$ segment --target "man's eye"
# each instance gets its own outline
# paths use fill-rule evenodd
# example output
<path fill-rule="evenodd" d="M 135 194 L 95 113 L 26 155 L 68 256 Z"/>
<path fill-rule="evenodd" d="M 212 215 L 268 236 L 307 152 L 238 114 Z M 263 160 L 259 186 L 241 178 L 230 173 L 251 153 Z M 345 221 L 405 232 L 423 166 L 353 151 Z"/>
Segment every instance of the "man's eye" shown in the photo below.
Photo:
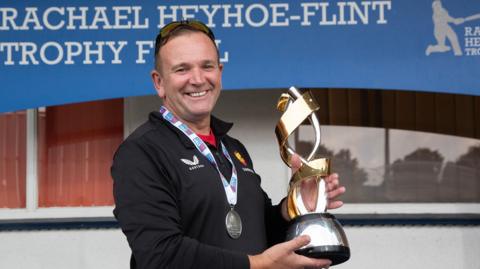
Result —
<path fill-rule="evenodd" d="M 215 68 L 215 65 L 211 64 L 206 64 L 208 65 L 204 65 L 204 68 L 208 70 L 211 70 Z"/>
<path fill-rule="evenodd" d="M 174 70 L 176 74 L 177 73 L 181 73 L 186 71 L 186 69 L 184 68 L 178 68 Z"/>

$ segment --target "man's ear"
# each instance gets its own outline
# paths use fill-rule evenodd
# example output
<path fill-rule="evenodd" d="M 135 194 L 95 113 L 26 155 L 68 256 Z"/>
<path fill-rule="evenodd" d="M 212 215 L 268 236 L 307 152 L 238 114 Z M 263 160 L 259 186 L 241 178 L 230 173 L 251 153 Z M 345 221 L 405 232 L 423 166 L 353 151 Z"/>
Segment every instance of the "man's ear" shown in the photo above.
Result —
<path fill-rule="evenodd" d="M 165 97 L 165 93 L 163 85 L 163 77 L 162 79 L 160 72 L 155 69 L 151 71 L 151 75 L 152 81 L 159 97 L 163 98 Z"/>

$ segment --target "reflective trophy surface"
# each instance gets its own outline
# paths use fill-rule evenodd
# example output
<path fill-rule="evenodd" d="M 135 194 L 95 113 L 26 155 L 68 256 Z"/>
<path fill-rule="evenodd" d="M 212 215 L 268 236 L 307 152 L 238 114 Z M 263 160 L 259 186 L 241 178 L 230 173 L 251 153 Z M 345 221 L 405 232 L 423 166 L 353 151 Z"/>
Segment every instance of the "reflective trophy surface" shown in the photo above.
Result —
<path fill-rule="evenodd" d="M 291 168 L 291 157 L 296 152 L 289 146 L 288 137 L 308 118 L 315 132 L 315 142 L 310 153 L 307 157 L 300 156 L 302 167 L 292 175 L 290 182 L 287 200 L 288 213 L 291 219 L 290 225 L 287 232 L 286 241 L 302 235 L 309 235 L 312 240 L 309 244 L 297 250 L 297 253 L 308 257 L 330 259 L 333 266 L 347 261 L 350 257 L 350 248 L 344 231 L 341 225 L 333 215 L 326 212 L 328 199 L 325 179 L 330 173 L 330 158 L 315 158 L 321 141 L 320 123 L 315 113 L 320 107 L 315 101 L 310 92 L 301 93 L 297 88 L 291 87 L 287 93 L 282 94 L 276 107 L 283 113 L 275 129 L 282 159 Z M 313 206 L 305 204 L 302 195 L 308 192 L 316 198 Z"/>

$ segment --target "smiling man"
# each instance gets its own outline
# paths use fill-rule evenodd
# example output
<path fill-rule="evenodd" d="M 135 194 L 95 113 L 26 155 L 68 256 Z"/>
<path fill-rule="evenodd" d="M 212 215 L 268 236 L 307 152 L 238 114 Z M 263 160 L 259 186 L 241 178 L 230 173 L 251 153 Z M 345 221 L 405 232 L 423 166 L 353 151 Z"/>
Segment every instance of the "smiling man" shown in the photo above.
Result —
<path fill-rule="evenodd" d="M 309 238 L 305 236 L 283 243 L 288 217 L 285 200 L 275 207 L 260 186 L 260 177 L 254 171 L 252 162 L 244 146 L 239 141 L 226 134 L 233 125 L 210 115 L 222 89 L 221 79 L 223 66 L 219 63 L 219 56 L 213 33 L 202 23 L 195 21 L 180 21 L 166 25 L 156 38 L 155 55 L 155 70 L 150 74 L 159 96 L 163 99 L 163 106 L 156 112 L 151 113 L 148 121 L 131 134 L 118 149 L 112 167 L 112 175 L 114 179 L 115 214 L 132 250 L 131 268 L 253 268 L 315 268 L 328 267 L 331 261 L 309 258 L 295 254 L 295 250 L 309 243 Z M 337 174 L 327 178 L 330 198 L 329 208 L 339 207 L 343 203 L 332 200 L 345 191 L 339 184 Z M 297 156 L 294 164 L 297 168 L 301 165 Z"/>
<path fill-rule="evenodd" d="M 152 79 L 159 96 L 164 100 L 164 106 L 193 130 L 198 134 L 208 135 L 210 131 L 210 114 L 219 96 L 221 88 L 221 78 L 223 65 L 219 63 L 218 53 L 213 40 L 207 35 L 201 32 L 193 32 L 187 28 L 177 30 L 177 35 L 161 42 L 166 42 L 157 53 L 157 58 L 156 69 L 152 71 Z"/>

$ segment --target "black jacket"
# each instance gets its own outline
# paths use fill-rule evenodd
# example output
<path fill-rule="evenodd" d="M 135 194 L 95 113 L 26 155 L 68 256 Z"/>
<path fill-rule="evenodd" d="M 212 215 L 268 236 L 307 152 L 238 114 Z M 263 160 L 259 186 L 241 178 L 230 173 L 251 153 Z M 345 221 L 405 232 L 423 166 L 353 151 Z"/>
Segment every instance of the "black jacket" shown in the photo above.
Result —
<path fill-rule="evenodd" d="M 230 239 L 225 228 L 225 217 L 229 208 L 221 180 L 216 170 L 185 135 L 163 119 L 159 112 L 152 112 L 147 122 L 141 126 L 124 141 L 115 154 L 111 172 L 114 179 L 114 196 L 116 205 L 114 214 L 127 238 L 132 251 L 132 268 L 249 268 L 249 264 L 247 254 L 259 254 L 270 245 L 283 241 L 286 224 L 282 217 L 278 206 L 272 206 L 270 200 L 260 186 L 260 178 L 254 171 L 251 160 L 244 146 L 237 140 L 226 135 L 232 125 L 212 117 L 211 126 L 217 140 L 223 142 L 232 158 L 238 174 L 238 200 L 235 209 L 242 218 L 243 230 L 240 239 Z M 220 154 L 213 154 L 218 158 Z"/>

